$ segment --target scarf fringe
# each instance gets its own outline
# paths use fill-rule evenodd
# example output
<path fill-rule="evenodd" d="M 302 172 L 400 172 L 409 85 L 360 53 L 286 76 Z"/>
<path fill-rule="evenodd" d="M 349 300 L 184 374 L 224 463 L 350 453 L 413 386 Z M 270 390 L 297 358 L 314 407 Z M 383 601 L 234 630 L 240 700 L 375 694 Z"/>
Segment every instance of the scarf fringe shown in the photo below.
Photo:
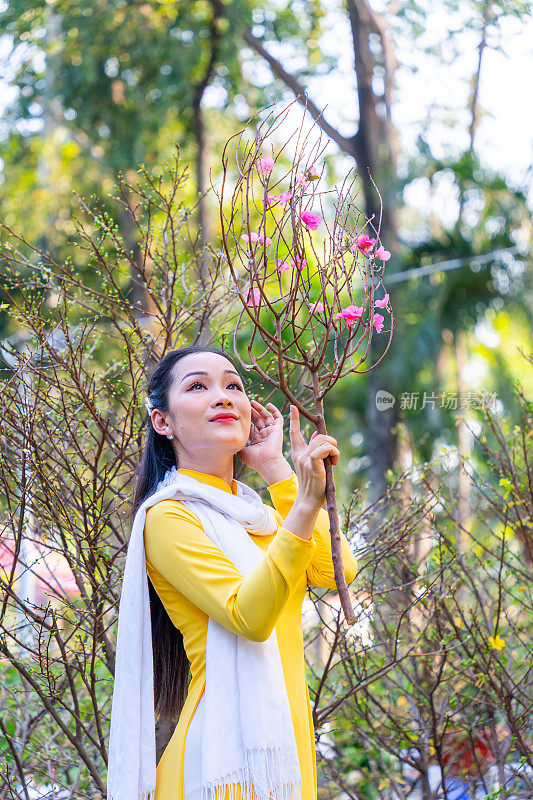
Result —
<path fill-rule="evenodd" d="M 228 790 L 228 800 L 238 800 L 237 791 L 237 786 L 240 785 L 240 800 L 301 800 L 301 776 L 298 769 L 298 776 L 296 784 L 285 776 L 285 765 L 282 750 L 278 747 L 266 746 L 246 751 L 246 764 L 244 768 L 230 771 L 217 780 L 204 783 L 202 787 L 202 800 L 225 800 Z"/>

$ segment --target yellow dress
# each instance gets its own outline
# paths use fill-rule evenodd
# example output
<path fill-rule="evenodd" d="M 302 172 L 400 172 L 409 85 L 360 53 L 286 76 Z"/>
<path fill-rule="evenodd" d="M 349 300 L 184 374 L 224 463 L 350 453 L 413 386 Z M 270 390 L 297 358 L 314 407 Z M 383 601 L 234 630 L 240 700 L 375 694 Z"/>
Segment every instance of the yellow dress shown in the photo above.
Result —
<path fill-rule="evenodd" d="M 191 677 L 187 697 L 174 732 L 157 765 L 155 800 L 184 800 L 184 758 L 187 729 L 205 688 L 207 627 L 209 615 L 233 633 L 255 641 L 264 641 L 275 628 L 294 729 L 302 778 L 302 800 L 316 800 L 317 792 L 315 746 L 311 706 L 306 682 L 301 611 L 307 585 L 335 589 L 329 529 L 329 516 L 325 509 L 320 509 L 311 540 L 304 540 L 283 528 L 282 524 L 292 506 L 297 494 L 297 475 L 268 486 L 279 528 L 269 536 L 248 534 L 266 555 L 246 579 L 204 532 L 197 517 L 178 500 L 163 500 L 148 509 L 144 532 L 145 549 L 148 575 L 174 625 L 182 632 L 184 646 L 191 666 Z M 189 469 L 178 469 L 183 473 L 228 492 L 237 493 L 237 485 L 234 479 L 231 486 L 219 477 Z M 350 584 L 357 572 L 357 562 L 345 537 L 341 534 L 346 583 Z M 239 786 L 235 795 L 240 799 Z"/>

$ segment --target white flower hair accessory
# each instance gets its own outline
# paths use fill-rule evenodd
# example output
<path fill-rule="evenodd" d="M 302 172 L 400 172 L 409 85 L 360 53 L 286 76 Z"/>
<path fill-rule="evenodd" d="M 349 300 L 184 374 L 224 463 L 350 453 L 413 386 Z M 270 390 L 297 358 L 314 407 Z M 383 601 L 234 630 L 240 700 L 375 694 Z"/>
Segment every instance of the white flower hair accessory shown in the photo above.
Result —
<path fill-rule="evenodd" d="M 152 414 L 150 413 L 152 412 L 154 407 L 151 400 L 149 396 L 146 396 L 144 403 L 148 414 Z"/>

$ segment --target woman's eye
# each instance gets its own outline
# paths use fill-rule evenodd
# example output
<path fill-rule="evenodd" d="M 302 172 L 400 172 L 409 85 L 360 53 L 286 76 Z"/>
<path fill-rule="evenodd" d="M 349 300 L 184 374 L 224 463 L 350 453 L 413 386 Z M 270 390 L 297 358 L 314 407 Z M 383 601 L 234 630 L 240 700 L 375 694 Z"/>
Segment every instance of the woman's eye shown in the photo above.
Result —
<path fill-rule="evenodd" d="M 202 383 L 198 381 L 194 383 L 188 388 L 192 389 L 196 386 L 203 386 L 205 389 L 205 385 Z M 228 385 L 233 386 L 231 385 L 236 386 L 239 390 L 243 391 L 242 387 L 237 383 L 233 382 Z"/>

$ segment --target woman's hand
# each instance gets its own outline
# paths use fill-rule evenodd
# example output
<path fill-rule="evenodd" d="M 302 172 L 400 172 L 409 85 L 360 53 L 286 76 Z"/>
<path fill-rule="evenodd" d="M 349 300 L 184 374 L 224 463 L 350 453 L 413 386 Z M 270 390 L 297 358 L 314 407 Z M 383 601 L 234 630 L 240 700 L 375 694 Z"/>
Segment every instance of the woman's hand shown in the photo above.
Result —
<path fill-rule="evenodd" d="M 240 450 L 237 454 L 244 464 L 255 470 L 264 477 L 283 464 L 287 464 L 283 455 L 283 417 L 278 409 L 271 402 L 265 407 L 255 400 L 251 400 L 251 414 L 252 418 L 249 444 Z"/>
<path fill-rule="evenodd" d="M 290 436 L 292 451 L 292 459 L 298 480 L 298 491 L 297 500 L 314 508 L 318 508 L 323 504 L 325 497 L 326 474 L 323 460 L 329 455 L 334 466 L 338 463 L 340 453 L 336 445 L 336 439 L 326 434 L 320 434 L 314 431 L 307 445 L 300 430 L 300 421 L 298 407 L 290 405 Z"/>

